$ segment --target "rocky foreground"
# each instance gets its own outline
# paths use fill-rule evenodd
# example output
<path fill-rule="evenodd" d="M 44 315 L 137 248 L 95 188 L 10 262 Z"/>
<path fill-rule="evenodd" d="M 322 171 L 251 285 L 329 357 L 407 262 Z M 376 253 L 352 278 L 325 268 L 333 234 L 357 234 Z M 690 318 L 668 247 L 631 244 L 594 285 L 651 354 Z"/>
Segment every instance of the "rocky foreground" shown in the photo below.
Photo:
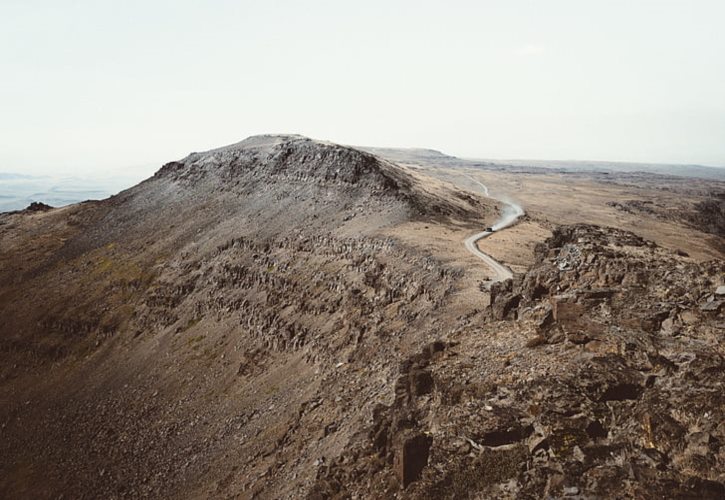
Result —
<path fill-rule="evenodd" d="M 538 251 L 538 262 L 528 273 L 494 287 L 491 307 L 458 332 L 425 346 L 401 364 L 393 403 L 376 406 L 368 433 L 360 436 L 351 450 L 321 468 L 311 498 L 345 497 L 462 498 L 540 498 L 544 497 L 625 498 L 723 498 L 725 494 L 725 368 L 724 358 L 725 306 L 725 262 L 694 264 L 624 231 L 593 226 L 561 227 Z"/>
<path fill-rule="evenodd" d="M 469 235 L 496 218 L 496 206 L 363 152 L 299 137 L 263 136 L 167 164 L 152 179 L 105 201 L 0 215 L 0 454 L 0 498 L 527 498 L 556 497 L 721 498 L 725 495 L 723 361 L 725 263 L 701 263 L 658 247 L 628 232 L 591 226 L 563 227 L 537 249 L 538 262 L 525 274 L 485 291 L 469 280 L 473 267 L 430 252 L 428 241 L 393 236 L 412 223 L 454 228 Z"/>

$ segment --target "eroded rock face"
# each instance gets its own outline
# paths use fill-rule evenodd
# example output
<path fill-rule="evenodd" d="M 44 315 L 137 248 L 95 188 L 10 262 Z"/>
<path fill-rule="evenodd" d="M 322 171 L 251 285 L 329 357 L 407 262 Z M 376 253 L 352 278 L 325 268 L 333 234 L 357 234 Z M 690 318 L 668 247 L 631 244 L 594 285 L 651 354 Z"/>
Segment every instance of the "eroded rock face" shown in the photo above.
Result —
<path fill-rule="evenodd" d="M 721 237 L 725 237 L 725 193 L 719 193 L 710 199 L 697 203 L 694 207 L 694 212 L 689 215 L 689 222 L 704 231 L 717 235 Z"/>
<path fill-rule="evenodd" d="M 45 212 L 51 210 L 52 210 L 53 207 L 44 203 L 40 202 L 32 202 L 25 210 L 29 212 Z"/>
<path fill-rule="evenodd" d="M 725 264 L 720 261 L 700 264 L 689 262 L 630 233 L 593 226 L 562 227 L 538 249 L 539 261 L 528 273 L 492 287 L 492 304 L 484 324 L 457 335 L 451 345 L 424 365 L 434 381 L 433 391 L 422 397 L 407 396 L 411 390 L 401 390 L 394 406 L 379 409 L 373 418 L 377 429 L 386 429 L 357 444 L 354 466 L 344 458 L 317 482 L 319 490 L 358 493 L 371 473 L 391 477 L 372 493 L 384 497 L 396 491 L 404 498 L 531 498 L 577 496 L 604 498 L 629 497 L 655 498 L 672 497 L 720 498 L 725 492 L 725 456 L 721 445 L 725 440 L 725 368 L 722 345 L 725 324 L 721 310 L 701 308 L 716 301 L 714 293 L 725 276 Z M 395 447 L 389 445 L 402 430 L 431 438 L 428 462 L 414 482 L 405 482 L 396 471 Z M 412 362 L 402 364 L 398 386 L 409 387 Z"/>
<path fill-rule="evenodd" d="M 701 201 L 679 207 L 675 207 L 652 201 L 628 200 L 621 202 L 608 202 L 607 205 L 627 213 L 648 217 L 676 221 L 706 233 L 710 233 L 721 238 L 725 236 L 725 192 L 714 187 Z M 722 239 L 713 239 L 713 246 L 721 251 L 723 247 Z"/>
<path fill-rule="evenodd" d="M 166 164 L 154 175 L 157 180 L 174 181 L 186 186 L 196 187 L 205 183 L 212 183 L 225 190 L 246 192 L 255 187 L 259 189 L 271 189 L 271 184 L 335 187 L 344 190 L 359 190 L 376 197 L 387 197 L 404 202 L 414 215 L 452 215 L 463 216 L 470 212 L 470 206 L 454 202 L 459 198 L 469 204 L 475 204 L 479 201 L 467 195 L 458 194 L 452 199 L 444 199 L 419 189 L 410 173 L 396 165 L 363 151 L 334 144 L 324 143 L 299 136 L 256 136 L 236 144 L 203 153 L 193 153 L 182 160 Z M 302 189 L 298 196 L 304 196 Z"/>
<path fill-rule="evenodd" d="M 407 433 L 400 437 L 394 457 L 394 467 L 396 476 L 399 482 L 404 488 L 419 478 L 424 468 L 427 464 L 432 441 L 431 437 L 421 434 L 413 434 Z"/>

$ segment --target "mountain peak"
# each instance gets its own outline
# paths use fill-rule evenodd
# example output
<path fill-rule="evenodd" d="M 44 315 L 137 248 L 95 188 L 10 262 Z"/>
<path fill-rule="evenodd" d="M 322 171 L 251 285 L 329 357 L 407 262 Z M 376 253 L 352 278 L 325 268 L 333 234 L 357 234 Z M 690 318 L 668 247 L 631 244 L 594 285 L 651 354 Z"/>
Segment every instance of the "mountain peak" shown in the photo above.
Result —
<path fill-rule="evenodd" d="M 203 154 L 220 153 L 229 151 L 246 150 L 269 151 L 283 144 L 290 144 L 296 142 L 320 142 L 299 134 L 260 134 L 247 137 L 241 141 L 217 148 L 212 149 L 204 153 L 191 153 L 194 154 Z"/>
<path fill-rule="evenodd" d="M 201 197 L 209 197 L 212 193 L 233 192 L 247 196 L 254 191 L 284 190 L 285 196 L 292 195 L 304 199 L 328 198 L 335 192 L 351 200 L 360 196 L 399 201 L 409 208 L 411 214 L 455 214 L 460 217 L 470 216 L 483 208 L 478 200 L 465 198 L 453 193 L 437 193 L 424 186 L 410 169 L 379 157 L 372 153 L 351 147 L 312 139 L 299 135 L 268 135 L 250 136 L 240 142 L 203 152 L 192 153 L 185 158 L 165 164 L 154 176 L 155 181 L 169 183 L 186 191 L 193 190 Z"/>

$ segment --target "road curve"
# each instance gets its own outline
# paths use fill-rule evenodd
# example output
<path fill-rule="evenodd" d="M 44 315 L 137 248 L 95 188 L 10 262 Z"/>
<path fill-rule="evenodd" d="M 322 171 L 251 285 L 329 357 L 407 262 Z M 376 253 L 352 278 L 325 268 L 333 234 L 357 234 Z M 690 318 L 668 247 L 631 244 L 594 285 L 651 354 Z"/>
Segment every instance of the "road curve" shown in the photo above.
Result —
<path fill-rule="evenodd" d="M 494 233 L 483 231 L 473 235 L 466 239 L 464 243 L 467 250 L 485 262 L 493 271 L 495 275 L 491 282 L 503 281 L 510 278 L 514 275 L 510 269 L 479 249 L 477 245 L 478 241 L 487 237 Z M 501 230 L 514 224 L 525 212 L 521 206 L 513 202 L 491 197 L 488 190 L 487 186 L 470 176 L 466 176 L 480 186 L 485 195 L 504 204 L 504 209 L 501 217 L 491 228 L 495 231 Z"/>

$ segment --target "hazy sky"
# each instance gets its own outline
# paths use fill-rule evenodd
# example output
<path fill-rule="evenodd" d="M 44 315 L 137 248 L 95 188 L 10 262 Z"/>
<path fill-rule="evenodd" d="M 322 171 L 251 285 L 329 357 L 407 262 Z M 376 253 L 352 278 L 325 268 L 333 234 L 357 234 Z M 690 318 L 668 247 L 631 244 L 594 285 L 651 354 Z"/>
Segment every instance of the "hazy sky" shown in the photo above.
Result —
<path fill-rule="evenodd" d="M 109 172 L 128 167 L 154 170 L 163 162 L 265 132 L 293 132 L 342 143 L 379 146 L 429 147 L 465 157 L 620 160 L 725 165 L 725 0 L 656 1 L 652 0 L 304 1 L 0 0 L 0 172 L 67 173 Z"/>

